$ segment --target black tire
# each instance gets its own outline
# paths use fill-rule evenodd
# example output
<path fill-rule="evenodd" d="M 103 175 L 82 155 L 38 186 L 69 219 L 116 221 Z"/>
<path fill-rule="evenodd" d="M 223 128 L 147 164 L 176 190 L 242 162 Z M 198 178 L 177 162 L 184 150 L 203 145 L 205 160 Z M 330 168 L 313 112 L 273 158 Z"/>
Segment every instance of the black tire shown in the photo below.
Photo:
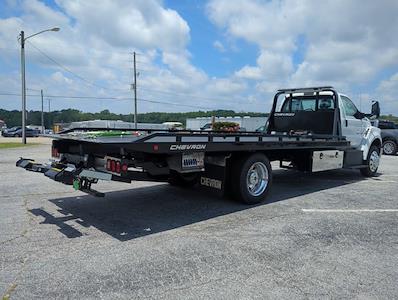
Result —
<path fill-rule="evenodd" d="M 365 160 L 366 167 L 360 169 L 361 174 L 364 176 L 369 177 L 374 177 L 377 172 L 377 171 L 379 164 L 380 155 L 381 149 L 373 144 L 369 150 L 367 158 L 366 162 Z M 373 156 L 377 154 L 377 157 Z"/>
<path fill-rule="evenodd" d="M 398 147 L 396 142 L 392 140 L 385 140 L 383 143 L 383 154 L 390 155 L 395 155 L 397 153 Z"/>
<path fill-rule="evenodd" d="M 171 172 L 168 180 L 169 184 L 173 186 L 186 187 L 191 187 L 198 183 L 199 178 L 198 174 L 194 173 L 181 174 L 177 172 Z"/>
<path fill-rule="evenodd" d="M 258 153 L 241 158 L 233 163 L 231 178 L 230 182 L 231 194 L 235 199 L 249 205 L 257 204 L 263 202 L 266 198 L 272 185 L 272 170 L 271 165 L 267 157 L 263 154 Z M 254 182 L 254 185 L 252 189 L 250 187 L 250 181 Z M 258 171 L 254 170 L 258 168 Z"/>

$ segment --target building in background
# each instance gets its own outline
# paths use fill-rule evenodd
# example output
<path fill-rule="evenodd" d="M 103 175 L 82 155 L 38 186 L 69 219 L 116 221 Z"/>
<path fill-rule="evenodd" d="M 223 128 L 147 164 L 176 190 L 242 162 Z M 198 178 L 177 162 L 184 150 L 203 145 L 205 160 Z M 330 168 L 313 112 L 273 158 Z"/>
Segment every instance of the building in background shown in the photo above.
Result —
<path fill-rule="evenodd" d="M 66 123 L 58 123 L 54 124 L 53 129 L 55 133 L 68 129 L 77 128 L 93 128 L 110 129 L 135 130 L 135 124 L 131 122 L 126 122 L 118 120 L 92 120 L 90 121 L 86 121 Z M 152 123 L 138 123 L 138 129 L 166 129 L 175 128 L 175 124 L 179 122 L 167 122 L 162 124 Z"/>
<path fill-rule="evenodd" d="M 215 122 L 233 122 L 238 123 L 242 130 L 250 131 L 254 131 L 260 127 L 265 125 L 268 118 L 266 117 L 254 117 L 246 116 L 242 117 L 238 116 L 232 117 L 214 117 Z M 198 117 L 196 118 L 188 118 L 186 121 L 186 129 L 195 130 L 199 130 L 203 128 L 206 129 L 211 126 L 212 121 L 212 117 Z"/>

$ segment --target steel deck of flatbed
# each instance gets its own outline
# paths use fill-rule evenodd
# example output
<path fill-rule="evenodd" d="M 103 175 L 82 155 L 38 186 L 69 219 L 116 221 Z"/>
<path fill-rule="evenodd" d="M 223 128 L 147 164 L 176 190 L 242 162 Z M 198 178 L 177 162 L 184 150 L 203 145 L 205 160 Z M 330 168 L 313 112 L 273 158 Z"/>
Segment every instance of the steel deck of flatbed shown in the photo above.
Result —
<path fill-rule="evenodd" d="M 270 134 L 254 132 L 235 132 L 195 131 L 158 131 L 139 136 L 101 137 L 87 137 L 67 134 L 51 135 L 57 141 L 56 144 L 62 143 L 79 144 L 85 151 L 92 152 L 104 152 L 119 153 L 119 149 L 125 152 L 139 152 L 159 154 L 163 154 L 181 152 L 226 152 L 289 149 L 346 149 L 351 148 L 349 142 L 344 137 L 329 135 L 312 135 L 308 134 L 304 135 L 293 134 L 289 135 L 279 134 Z"/>

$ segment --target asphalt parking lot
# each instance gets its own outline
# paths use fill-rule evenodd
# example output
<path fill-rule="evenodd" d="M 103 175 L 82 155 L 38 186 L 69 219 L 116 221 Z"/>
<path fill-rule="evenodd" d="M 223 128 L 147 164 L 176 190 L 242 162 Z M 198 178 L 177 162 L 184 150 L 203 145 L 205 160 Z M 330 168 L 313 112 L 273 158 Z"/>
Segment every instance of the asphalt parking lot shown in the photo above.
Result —
<path fill-rule="evenodd" d="M 379 176 L 371 179 L 361 177 L 358 171 L 343 170 L 307 175 L 285 170 L 275 170 L 273 191 L 268 203 L 256 206 L 247 206 L 197 190 L 181 189 L 161 183 L 100 183 L 97 190 L 108 192 L 106 198 L 94 198 L 52 181 L 40 174 L 28 172 L 15 167 L 15 161 L 22 156 L 44 161 L 50 156 L 49 144 L 26 148 L 0 149 L 0 295 L 16 299 L 131 299 L 135 298 L 178 299 L 327 298 L 392 299 L 398 297 L 398 157 L 383 156 Z"/>

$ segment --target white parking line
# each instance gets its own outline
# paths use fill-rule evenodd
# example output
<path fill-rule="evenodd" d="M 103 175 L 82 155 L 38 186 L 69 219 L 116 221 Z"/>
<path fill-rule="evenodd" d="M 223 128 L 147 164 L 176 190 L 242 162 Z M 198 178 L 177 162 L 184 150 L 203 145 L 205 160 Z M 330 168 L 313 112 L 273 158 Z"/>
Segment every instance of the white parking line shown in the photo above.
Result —
<path fill-rule="evenodd" d="M 398 209 L 302 209 L 303 212 L 311 212 L 330 213 L 352 213 L 371 212 L 398 212 Z"/>
<path fill-rule="evenodd" d="M 375 179 L 368 179 L 370 180 L 379 182 L 384 183 L 397 183 L 397 181 L 389 180 Z"/>

